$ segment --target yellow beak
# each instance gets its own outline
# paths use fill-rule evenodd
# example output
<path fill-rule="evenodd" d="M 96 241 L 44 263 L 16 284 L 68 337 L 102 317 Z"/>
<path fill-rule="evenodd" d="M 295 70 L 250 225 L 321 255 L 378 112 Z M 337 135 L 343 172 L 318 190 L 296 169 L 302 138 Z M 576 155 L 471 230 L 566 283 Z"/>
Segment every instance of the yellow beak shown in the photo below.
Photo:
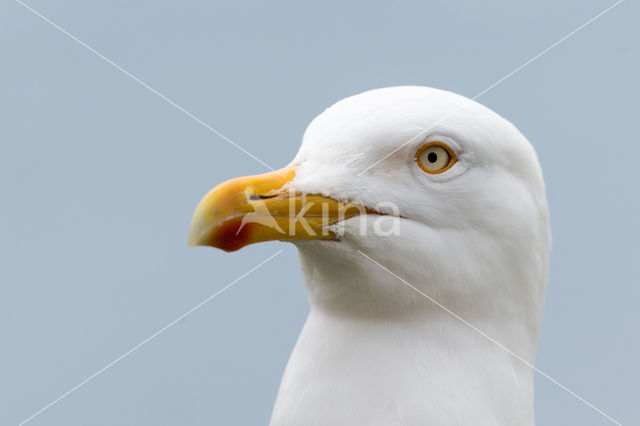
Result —
<path fill-rule="evenodd" d="M 199 202 L 192 219 L 189 232 L 189 247 L 201 245 L 216 247 L 226 251 L 234 251 L 253 243 L 274 240 L 287 241 L 305 239 L 336 239 L 335 235 L 326 228 L 330 225 L 358 214 L 367 213 L 367 208 L 351 203 L 343 203 L 331 198 L 318 195 L 307 195 L 295 193 L 288 186 L 295 176 L 296 166 L 289 166 L 278 171 L 252 176 L 236 178 L 222 183 L 215 187 Z"/>

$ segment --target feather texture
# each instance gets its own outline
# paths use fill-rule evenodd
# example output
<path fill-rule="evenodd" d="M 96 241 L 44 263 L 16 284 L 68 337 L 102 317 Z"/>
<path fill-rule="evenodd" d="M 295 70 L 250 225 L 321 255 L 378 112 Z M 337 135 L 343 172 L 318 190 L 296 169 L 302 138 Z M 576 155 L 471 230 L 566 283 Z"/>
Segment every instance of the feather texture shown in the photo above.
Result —
<path fill-rule="evenodd" d="M 323 195 L 381 210 L 391 203 L 399 208 L 400 217 L 365 215 L 347 220 L 334 228 L 341 241 L 296 241 L 305 282 L 310 294 L 311 311 L 286 369 L 271 420 L 271 426 L 412 425 L 533 425 L 533 372 L 531 368 L 361 254 L 359 250 L 527 361 L 534 362 L 546 282 L 550 241 L 549 219 L 542 172 L 531 144 L 512 124 L 484 106 L 452 93 L 424 87 L 398 87 L 369 91 L 338 102 L 315 119 L 305 133 L 301 148 L 292 163 L 300 166 L 290 186 L 298 192 Z M 415 164 L 414 153 L 428 141 L 443 141 L 455 151 L 459 161 L 439 176 L 425 173 Z M 391 226 L 394 220 L 398 233 L 381 236 L 373 227 Z"/>

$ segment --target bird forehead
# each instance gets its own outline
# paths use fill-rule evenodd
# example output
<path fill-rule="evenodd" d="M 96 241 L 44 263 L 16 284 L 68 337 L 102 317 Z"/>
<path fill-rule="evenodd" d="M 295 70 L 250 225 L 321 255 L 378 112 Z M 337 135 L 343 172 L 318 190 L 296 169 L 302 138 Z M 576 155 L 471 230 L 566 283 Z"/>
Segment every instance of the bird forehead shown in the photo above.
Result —
<path fill-rule="evenodd" d="M 412 148 L 434 135 L 460 135 L 463 143 L 469 143 L 471 149 L 474 143 L 492 144 L 494 139 L 484 137 L 488 133 L 483 131 L 487 128 L 495 129 L 508 122 L 487 108 L 462 96 L 453 93 L 426 87 L 393 87 L 365 92 L 339 101 L 314 119 L 305 132 L 301 151 L 309 151 L 316 155 L 332 157 L 342 154 L 352 155 L 366 152 L 376 156 L 380 150 L 391 150 L 407 146 Z"/>
<path fill-rule="evenodd" d="M 422 180 L 447 180 L 454 175 L 461 175 L 460 171 L 475 168 L 474 176 L 481 177 L 488 173 L 503 172 L 540 184 L 541 178 L 536 155 L 528 141 L 510 122 L 491 110 L 469 99 L 453 93 L 426 87 L 396 87 L 369 91 L 341 100 L 314 119 L 305 132 L 302 145 L 293 163 L 304 164 L 304 174 L 325 179 L 331 176 L 337 179 L 380 176 L 408 179 L 411 174 L 411 165 L 416 151 L 427 142 L 437 140 L 448 144 L 456 154 L 461 165 L 453 168 L 448 175 L 440 177 L 417 177 Z"/>

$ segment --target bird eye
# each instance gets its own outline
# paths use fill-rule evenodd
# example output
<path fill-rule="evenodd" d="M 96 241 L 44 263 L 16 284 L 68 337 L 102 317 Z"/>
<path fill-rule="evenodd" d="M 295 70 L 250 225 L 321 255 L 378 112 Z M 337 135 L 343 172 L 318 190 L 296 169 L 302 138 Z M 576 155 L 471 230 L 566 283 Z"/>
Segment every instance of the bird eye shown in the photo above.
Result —
<path fill-rule="evenodd" d="M 424 171 L 431 174 L 441 173 L 449 169 L 457 160 L 452 150 L 446 145 L 440 142 L 430 142 L 419 149 L 415 156 L 417 163 L 422 169 Z"/>

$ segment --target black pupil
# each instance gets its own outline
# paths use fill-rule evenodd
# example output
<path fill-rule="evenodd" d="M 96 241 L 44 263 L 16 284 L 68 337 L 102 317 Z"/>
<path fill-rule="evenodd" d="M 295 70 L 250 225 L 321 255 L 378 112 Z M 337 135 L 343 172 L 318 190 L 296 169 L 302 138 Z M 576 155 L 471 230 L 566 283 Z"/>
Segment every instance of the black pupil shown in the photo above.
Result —
<path fill-rule="evenodd" d="M 427 158 L 430 163 L 434 163 L 437 161 L 438 157 L 438 155 L 434 152 L 430 152 L 427 157 Z"/>

